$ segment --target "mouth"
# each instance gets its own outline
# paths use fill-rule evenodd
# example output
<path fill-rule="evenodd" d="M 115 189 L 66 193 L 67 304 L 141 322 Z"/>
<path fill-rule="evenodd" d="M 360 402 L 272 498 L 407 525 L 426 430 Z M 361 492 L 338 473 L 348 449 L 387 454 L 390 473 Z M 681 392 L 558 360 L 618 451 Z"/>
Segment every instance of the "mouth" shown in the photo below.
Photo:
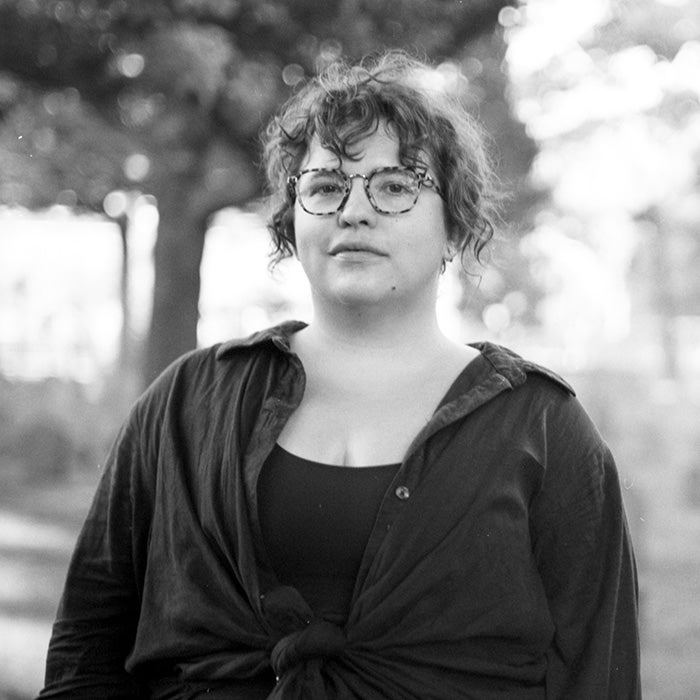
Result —
<path fill-rule="evenodd" d="M 351 244 L 337 244 L 330 249 L 329 254 L 334 257 L 343 254 L 362 254 L 382 256 L 386 255 L 384 252 L 370 245 L 364 244 Z"/>

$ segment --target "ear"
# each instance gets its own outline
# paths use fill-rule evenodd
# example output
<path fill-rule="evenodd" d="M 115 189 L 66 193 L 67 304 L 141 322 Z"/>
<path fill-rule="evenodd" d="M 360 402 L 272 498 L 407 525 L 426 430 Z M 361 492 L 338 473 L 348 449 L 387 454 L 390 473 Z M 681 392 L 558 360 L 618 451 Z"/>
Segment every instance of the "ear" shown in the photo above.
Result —
<path fill-rule="evenodd" d="M 449 239 L 445 242 L 443 257 L 446 261 L 451 262 L 457 254 L 457 245 Z"/>

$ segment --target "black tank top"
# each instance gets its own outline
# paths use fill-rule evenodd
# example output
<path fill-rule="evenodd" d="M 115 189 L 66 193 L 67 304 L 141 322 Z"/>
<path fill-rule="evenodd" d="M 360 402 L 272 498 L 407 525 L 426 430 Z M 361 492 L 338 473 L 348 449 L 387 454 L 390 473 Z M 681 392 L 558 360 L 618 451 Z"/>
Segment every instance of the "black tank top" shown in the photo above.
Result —
<path fill-rule="evenodd" d="M 382 499 L 400 465 L 396 464 L 355 468 L 323 464 L 298 457 L 276 445 L 263 466 L 258 485 L 259 515 L 265 546 L 279 583 L 296 587 L 315 613 L 337 624 L 344 624 L 347 619 L 352 593 L 362 557 Z"/>

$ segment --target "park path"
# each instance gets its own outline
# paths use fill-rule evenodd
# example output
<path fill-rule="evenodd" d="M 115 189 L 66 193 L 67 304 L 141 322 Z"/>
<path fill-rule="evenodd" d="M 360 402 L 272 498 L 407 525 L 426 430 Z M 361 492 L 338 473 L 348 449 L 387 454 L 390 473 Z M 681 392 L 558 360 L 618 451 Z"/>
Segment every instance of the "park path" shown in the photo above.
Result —
<path fill-rule="evenodd" d="M 11 465 L 0 465 L 0 589 L 0 700 L 24 700 L 35 697 L 42 685 L 45 659 L 52 624 L 73 546 L 95 488 L 97 474 L 81 475 L 60 483 L 26 483 Z"/>

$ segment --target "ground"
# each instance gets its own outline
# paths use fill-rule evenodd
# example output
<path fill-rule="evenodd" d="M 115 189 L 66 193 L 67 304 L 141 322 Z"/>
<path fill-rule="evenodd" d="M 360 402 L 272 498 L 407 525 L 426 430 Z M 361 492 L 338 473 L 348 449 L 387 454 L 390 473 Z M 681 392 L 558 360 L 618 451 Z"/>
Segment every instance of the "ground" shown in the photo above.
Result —
<path fill-rule="evenodd" d="M 30 484 L 23 482 L 13 469 L 6 468 L 0 481 L 0 626 L 0 700 L 21 700 L 34 697 L 42 686 L 45 657 L 51 629 L 70 556 L 78 531 L 87 511 L 96 480 L 93 475 L 58 483 Z"/>

